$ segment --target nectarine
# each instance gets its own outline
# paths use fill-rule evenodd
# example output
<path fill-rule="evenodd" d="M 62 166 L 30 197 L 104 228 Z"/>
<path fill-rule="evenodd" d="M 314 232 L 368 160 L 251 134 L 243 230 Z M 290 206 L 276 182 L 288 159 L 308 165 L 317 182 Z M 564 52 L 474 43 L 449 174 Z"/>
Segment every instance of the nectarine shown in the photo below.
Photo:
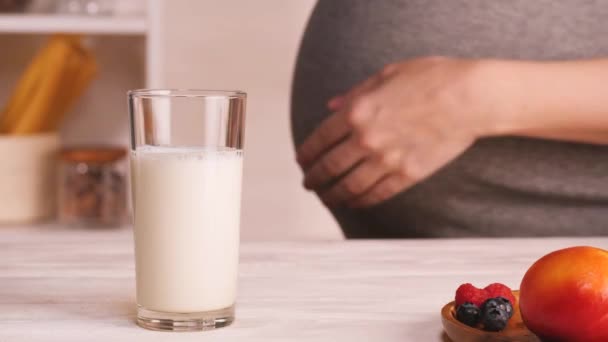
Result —
<path fill-rule="evenodd" d="M 533 264 L 524 276 L 520 288 L 520 309 L 524 322 L 529 329 L 545 341 L 576 342 L 608 342 L 608 251 L 592 247 L 573 247 L 553 252 L 543 257 Z"/>

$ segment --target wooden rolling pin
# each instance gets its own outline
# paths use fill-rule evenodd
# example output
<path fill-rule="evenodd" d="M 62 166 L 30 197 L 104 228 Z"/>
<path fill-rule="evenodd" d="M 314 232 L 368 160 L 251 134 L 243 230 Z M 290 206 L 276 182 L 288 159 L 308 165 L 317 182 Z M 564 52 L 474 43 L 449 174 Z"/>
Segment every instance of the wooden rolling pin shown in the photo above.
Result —
<path fill-rule="evenodd" d="M 35 57 L 19 81 L 11 98 L 6 108 L 0 117 L 0 133 L 7 134 L 29 134 L 47 132 L 56 130 L 66 113 L 86 89 L 94 77 L 97 71 L 97 66 L 93 55 L 81 45 L 79 37 L 66 35 L 54 35 Z"/>

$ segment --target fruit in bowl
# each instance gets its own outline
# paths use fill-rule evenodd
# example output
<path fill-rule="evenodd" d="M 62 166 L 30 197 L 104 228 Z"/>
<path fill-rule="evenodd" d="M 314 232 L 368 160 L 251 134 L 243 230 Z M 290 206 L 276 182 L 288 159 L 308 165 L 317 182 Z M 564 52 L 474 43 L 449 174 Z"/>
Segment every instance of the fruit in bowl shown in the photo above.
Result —
<path fill-rule="evenodd" d="M 467 326 L 474 327 L 488 331 L 501 331 L 505 329 L 514 312 L 514 305 L 516 305 L 516 300 L 510 288 L 500 283 L 493 283 L 482 289 L 477 288 L 469 283 L 461 285 L 457 290 L 455 297 L 456 319 Z"/>
<path fill-rule="evenodd" d="M 522 281 L 520 289 L 520 309 L 523 320 L 527 327 L 544 341 L 577 342 L 608 342 L 608 251 L 592 247 L 573 247 L 553 252 L 541 258 L 529 268 Z"/>
<path fill-rule="evenodd" d="M 470 284 L 463 284 L 457 289 L 455 301 L 446 304 L 441 311 L 442 322 L 445 334 L 444 340 L 456 342 L 486 342 L 490 341 L 501 342 L 540 342 L 540 340 L 526 328 L 522 321 L 518 305 L 518 299 L 519 291 L 512 291 L 507 287 L 501 284 L 491 284 L 485 288 L 479 289 Z"/>

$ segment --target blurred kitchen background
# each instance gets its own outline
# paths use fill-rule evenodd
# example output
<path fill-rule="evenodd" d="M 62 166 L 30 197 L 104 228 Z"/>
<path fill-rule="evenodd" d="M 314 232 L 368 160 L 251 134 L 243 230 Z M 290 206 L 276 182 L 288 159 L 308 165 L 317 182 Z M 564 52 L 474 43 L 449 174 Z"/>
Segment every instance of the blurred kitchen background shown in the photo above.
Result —
<path fill-rule="evenodd" d="M 60 112 L 62 108 L 70 108 L 64 113 L 53 113 L 59 132 L 59 146 L 72 149 L 63 153 L 60 159 L 67 169 L 60 170 L 59 179 L 70 179 L 71 165 L 75 174 L 93 170 L 93 164 L 102 163 L 112 169 L 125 158 L 116 150 L 77 150 L 83 146 L 108 146 L 128 147 L 128 131 L 126 91 L 135 88 L 192 88 L 245 90 L 248 94 L 242 222 L 242 237 L 247 240 L 322 239 L 340 239 L 341 235 L 334 220 L 314 196 L 301 188 L 301 174 L 295 162 L 289 127 L 289 97 L 293 66 L 304 27 L 315 0 L 81 0 L 0 0 L 0 109 L 13 115 L 36 111 L 27 106 L 35 102 L 39 113 Z M 27 127 L 31 130 L 5 129 L 0 136 L 0 153 L 4 153 L 5 167 L 15 158 L 27 159 L 40 151 L 24 142 L 30 134 L 45 130 Z M 66 53 L 80 70 L 90 70 L 89 74 L 77 73 L 71 78 L 53 76 L 56 69 L 69 70 L 62 58 L 44 56 L 44 47 L 49 47 L 51 37 L 68 49 Z M 6 187 L 19 181 L 11 181 L 18 169 L 0 171 L 0 197 L 8 208 L 21 198 Z M 90 185 L 86 182 L 65 190 L 80 193 Z M 54 123 L 37 119 L 41 127 L 54 132 Z M 46 68 L 33 65 L 35 56 L 46 63 Z M 111 229 L 83 225 L 78 229 Z M 44 94 L 62 101 L 44 100 Z M 82 162 L 91 164 L 88 169 L 82 170 Z M 36 73 L 35 83 L 26 80 Z M 68 213 L 78 213 L 78 209 L 68 209 Z M 37 142 L 48 147 L 53 143 Z M 38 168 L 27 165 L 26 170 Z"/>

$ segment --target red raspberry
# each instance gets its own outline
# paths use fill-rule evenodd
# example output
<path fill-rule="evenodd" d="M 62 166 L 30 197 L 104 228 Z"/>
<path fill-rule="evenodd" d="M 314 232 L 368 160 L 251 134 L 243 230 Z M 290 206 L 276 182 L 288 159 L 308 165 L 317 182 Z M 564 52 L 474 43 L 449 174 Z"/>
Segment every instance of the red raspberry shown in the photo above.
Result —
<path fill-rule="evenodd" d="M 502 297 L 509 300 L 514 308 L 516 305 L 516 300 L 513 294 L 511 289 L 507 286 L 503 284 L 499 283 L 494 283 L 485 287 L 484 289 L 488 295 L 488 298 Z"/>
<path fill-rule="evenodd" d="M 482 289 L 477 288 L 470 283 L 466 283 L 461 285 L 456 291 L 455 302 L 456 306 L 460 306 L 466 302 L 474 303 L 479 309 L 485 301 L 489 298 L 486 291 Z"/>

